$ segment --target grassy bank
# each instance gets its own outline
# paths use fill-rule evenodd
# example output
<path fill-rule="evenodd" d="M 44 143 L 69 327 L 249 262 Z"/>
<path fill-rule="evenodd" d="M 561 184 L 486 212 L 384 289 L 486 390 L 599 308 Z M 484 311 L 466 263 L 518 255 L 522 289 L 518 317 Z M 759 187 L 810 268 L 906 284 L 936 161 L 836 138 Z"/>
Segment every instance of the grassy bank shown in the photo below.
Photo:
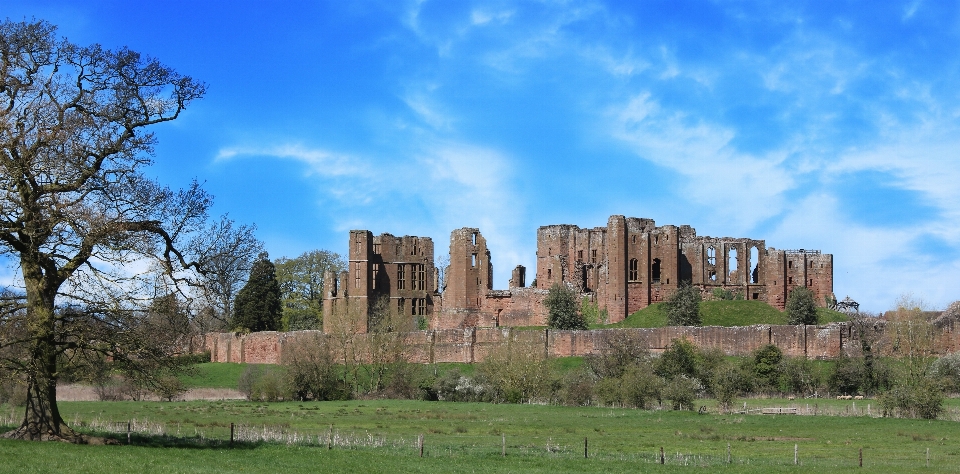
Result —
<path fill-rule="evenodd" d="M 787 314 L 765 303 L 758 301 L 742 300 L 744 301 L 703 301 L 700 306 L 704 326 L 745 326 L 759 324 L 780 325 L 787 324 Z M 624 327 L 647 328 L 663 327 L 667 325 L 667 316 L 661 302 L 637 311 L 626 318 L 623 322 L 605 327 Z M 818 308 L 818 316 L 821 324 L 850 320 L 847 316 L 841 313 L 824 308 Z"/>

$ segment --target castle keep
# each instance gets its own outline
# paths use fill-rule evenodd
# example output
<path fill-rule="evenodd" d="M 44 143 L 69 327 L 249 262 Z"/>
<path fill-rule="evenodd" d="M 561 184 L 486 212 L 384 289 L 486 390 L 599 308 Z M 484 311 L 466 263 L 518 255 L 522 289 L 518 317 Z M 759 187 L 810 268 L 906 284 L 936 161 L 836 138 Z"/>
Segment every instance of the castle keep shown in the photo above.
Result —
<path fill-rule="evenodd" d="M 365 230 L 350 231 L 348 270 L 334 279 L 332 274 L 325 277 L 324 328 L 329 328 L 327 317 L 350 306 L 361 315 L 357 332 L 368 332 L 372 314 L 388 306 L 434 329 L 546 325 L 547 311 L 543 304 L 548 289 L 556 283 L 567 284 L 608 312 L 609 323 L 623 321 L 629 314 L 665 299 L 684 282 L 698 287 L 705 295 L 717 288 L 761 301 L 782 310 L 791 291 L 799 286 L 812 289 L 820 306 L 833 296 L 833 256 L 814 250 L 776 250 L 759 239 L 698 236 L 691 226 L 657 226 L 651 219 L 610 216 L 606 227 L 583 229 L 574 225 L 551 225 L 538 228 L 535 283 L 527 288 L 525 267 L 515 266 L 507 290 L 493 290 L 491 254 L 479 229 L 463 228 L 452 231 L 445 291 L 434 263 L 433 241 L 429 238 L 383 234 L 376 236 Z"/>

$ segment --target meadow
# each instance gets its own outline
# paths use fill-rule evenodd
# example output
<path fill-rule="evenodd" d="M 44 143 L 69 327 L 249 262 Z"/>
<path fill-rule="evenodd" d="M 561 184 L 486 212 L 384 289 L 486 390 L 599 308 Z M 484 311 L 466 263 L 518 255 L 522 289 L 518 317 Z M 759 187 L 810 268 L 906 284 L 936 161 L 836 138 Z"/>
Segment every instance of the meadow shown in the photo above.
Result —
<path fill-rule="evenodd" d="M 141 402 L 61 402 L 61 410 L 69 424 L 89 433 L 107 434 L 120 442 L 121 446 L 79 446 L 0 440 L 0 470 L 7 472 L 103 472 L 106 465 L 110 471 L 165 472 L 345 472 L 622 472 L 626 471 L 681 472 L 706 468 L 720 472 L 843 471 L 858 467 L 861 448 L 865 471 L 960 471 L 960 422 L 944 420 L 906 420 L 865 416 L 870 401 L 748 399 L 737 402 L 740 408 L 745 402 L 748 413 L 718 414 L 708 399 L 702 401 L 708 412 L 658 410 L 385 400 L 261 403 L 242 401 Z M 759 408 L 793 406 L 819 415 L 757 415 Z M 0 423 L 9 429 L 18 420 L 22 409 L 2 408 Z M 960 412 L 955 399 L 947 407 L 954 418 Z M 664 449 L 664 465 L 660 465 L 660 447 Z M 229 443 L 232 422 L 235 442 Z M 423 435 L 423 458 L 418 442 Z M 583 457 L 585 438 L 589 457 Z M 128 421 L 132 432 L 127 445 Z M 795 448 L 799 465 L 794 465 Z"/>

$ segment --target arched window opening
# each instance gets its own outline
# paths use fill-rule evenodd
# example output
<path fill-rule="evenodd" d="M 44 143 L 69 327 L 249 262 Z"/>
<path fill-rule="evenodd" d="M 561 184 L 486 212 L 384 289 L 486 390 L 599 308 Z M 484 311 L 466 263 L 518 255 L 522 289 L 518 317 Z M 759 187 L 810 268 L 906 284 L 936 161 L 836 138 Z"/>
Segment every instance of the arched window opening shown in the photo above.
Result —
<path fill-rule="evenodd" d="M 759 283 L 759 252 L 757 247 L 751 247 L 750 253 L 749 260 L 752 266 L 751 273 L 751 283 Z"/>

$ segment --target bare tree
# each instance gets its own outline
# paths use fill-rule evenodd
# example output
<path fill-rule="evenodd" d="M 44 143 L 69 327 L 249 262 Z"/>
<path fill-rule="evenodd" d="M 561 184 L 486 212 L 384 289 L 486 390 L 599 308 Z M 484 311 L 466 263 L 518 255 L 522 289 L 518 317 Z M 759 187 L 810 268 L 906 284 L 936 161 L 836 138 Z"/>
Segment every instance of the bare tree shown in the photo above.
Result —
<path fill-rule="evenodd" d="M 183 190 L 169 190 L 145 176 L 155 138 L 146 127 L 176 119 L 188 104 L 204 95 L 205 85 L 179 73 L 155 60 L 125 48 L 113 52 L 98 45 L 78 46 L 58 37 L 54 26 L 43 21 L 0 22 L 0 254 L 16 265 L 20 283 L 7 290 L 16 296 L 5 301 L 12 308 L 0 315 L 0 354 L 15 354 L 0 361 L 6 369 L 22 374 L 28 387 L 25 416 L 20 427 L 4 436 L 23 439 L 84 440 L 63 422 L 56 403 L 56 387 L 62 364 L 89 351 L 134 362 L 166 355 L 164 350 L 139 351 L 139 342 L 150 335 L 136 324 L 153 297 L 158 278 L 171 284 L 190 283 L 196 270 L 209 262 L 197 237 L 205 228 L 212 198 L 195 183 Z"/>
<path fill-rule="evenodd" d="M 197 318 L 196 323 L 200 332 L 219 331 L 227 328 L 233 312 L 233 302 L 240 288 L 244 285 L 256 258 L 264 249 L 263 243 L 255 237 L 256 225 L 240 225 L 224 216 L 220 221 L 210 224 L 202 236 L 193 243 L 196 253 L 209 255 L 206 260 L 202 277 L 200 294 L 203 306 Z"/>

